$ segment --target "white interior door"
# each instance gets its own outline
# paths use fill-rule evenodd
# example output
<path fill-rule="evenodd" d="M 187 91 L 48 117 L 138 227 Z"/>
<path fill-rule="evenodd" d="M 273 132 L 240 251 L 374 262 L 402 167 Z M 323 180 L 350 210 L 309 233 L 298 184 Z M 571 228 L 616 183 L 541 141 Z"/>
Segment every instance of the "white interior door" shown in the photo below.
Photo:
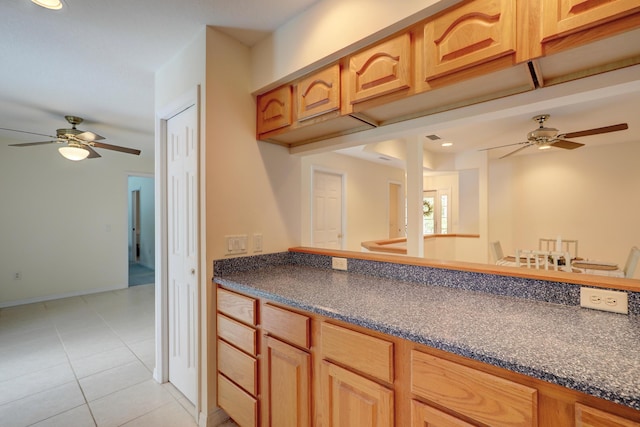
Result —
<path fill-rule="evenodd" d="M 198 173 L 197 169 L 198 155 L 196 107 L 192 106 L 167 121 L 167 227 L 168 261 L 167 269 L 168 285 L 169 372 L 169 381 L 185 395 L 192 403 L 196 403 L 197 391 L 197 298 L 199 273 L 198 268 Z"/>
<path fill-rule="evenodd" d="M 339 174 L 317 171 L 313 171 L 313 202 L 312 211 L 313 231 L 312 240 L 313 246 L 322 248 L 337 249 L 342 249 L 343 241 L 342 210 L 343 197 L 342 184 L 343 177 Z"/>

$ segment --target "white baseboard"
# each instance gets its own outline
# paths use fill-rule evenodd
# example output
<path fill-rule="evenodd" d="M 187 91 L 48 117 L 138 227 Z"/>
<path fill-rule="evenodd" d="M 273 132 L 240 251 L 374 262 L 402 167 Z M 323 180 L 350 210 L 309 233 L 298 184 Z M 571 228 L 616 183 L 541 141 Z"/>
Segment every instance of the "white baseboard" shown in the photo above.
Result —
<path fill-rule="evenodd" d="M 91 290 L 76 291 L 65 293 L 36 297 L 26 299 L 0 302 L 0 308 L 4 308 L 28 304 L 43 302 L 58 299 L 80 296 L 123 289 L 125 289 L 129 286 L 118 286 L 112 287 L 89 289 Z"/>

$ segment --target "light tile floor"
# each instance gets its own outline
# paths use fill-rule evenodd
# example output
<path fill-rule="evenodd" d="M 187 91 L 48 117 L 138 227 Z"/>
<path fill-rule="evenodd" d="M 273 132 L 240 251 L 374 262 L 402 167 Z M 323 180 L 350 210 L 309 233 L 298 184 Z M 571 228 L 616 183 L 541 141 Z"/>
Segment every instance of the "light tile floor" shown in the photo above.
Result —
<path fill-rule="evenodd" d="M 154 346 L 154 284 L 138 286 L 115 291 L 0 309 L 0 427 L 36 426 L 41 427 L 106 427 L 111 426 L 144 427 L 196 427 L 193 405 L 171 384 L 158 384 L 151 378 L 155 363 Z"/>

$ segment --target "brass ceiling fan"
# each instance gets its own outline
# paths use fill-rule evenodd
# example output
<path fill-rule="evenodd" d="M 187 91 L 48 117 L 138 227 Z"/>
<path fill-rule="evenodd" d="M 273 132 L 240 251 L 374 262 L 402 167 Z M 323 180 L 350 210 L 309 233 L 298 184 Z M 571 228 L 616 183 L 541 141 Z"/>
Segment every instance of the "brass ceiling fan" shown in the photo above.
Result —
<path fill-rule="evenodd" d="M 102 156 L 93 149 L 96 148 L 106 149 L 131 154 L 138 155 L 142 152 L 140 150 L 99 142 L 105 138 L 93 132 L 80 130 L 75 127 L 83 122 L 83 118 L 75 116 L 68 115 L 64 118 L 73 126 L 69 129 L 63 128 L 56 130 L 56 136 L 5 128 L 0 128 L 2 130 L 17 132 L 48 137 L 54 139 L 47 141 L 33 142 L 25 143 L 9 144 L 10 146 L 21 147 L 25 147 L 55 143 L 65 144 L 58 149 L 62 156 L 70 160 L 78 161 L 87 158 L 98 158 Z"/>
<path fill-rule="evenodd" d="M 540 148 L 547 148 L 554 147 L 572 150 L 584 146 L 585 144 L 567 140 L 570 139 L 593 135 L 619 131 L 628 129 L 628 125 L 625 123 L 575 132 L 565 133 L 559 133 L 558 129 L 545 127 L 544 122 L 551 116 L 548 114 L 543 114 L 532 117 L 532 119 L 539 123 L 539 127 L 528 133 L 526 141 L 487 148 L 478 151 L 482 151 L 511 146 L 520 145 L 522 146 L 500 157 L 500 159 L 510 156 L 520 151 L 532 146 L 536 146 Z"/>

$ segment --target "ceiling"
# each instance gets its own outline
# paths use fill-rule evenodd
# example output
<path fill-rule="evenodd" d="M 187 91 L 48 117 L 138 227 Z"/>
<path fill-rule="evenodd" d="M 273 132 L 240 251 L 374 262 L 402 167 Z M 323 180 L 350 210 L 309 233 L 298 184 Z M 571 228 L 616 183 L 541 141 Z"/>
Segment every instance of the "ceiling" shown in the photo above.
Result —
<path fill-rule="evenodd" d="M 27 0 L 5 0 L 0 3 L 0 56 L 2 63 L 0 70 L 0 127 L 54 135 L 57 128 L 69 128 L 64 115 L 75 115 L 86 119 L 79 129 L 92 131 L 105 137 L 104 142 L 141 149 L 143 157 L 152 155 L 154 124 L 154 73 L 187 45 L 206 25 L 213 26 L 250 46 L 319 0 L 74 0 L 62 0 L 64 7 L 57 11 L 46 10 Z M 38 136 L 0 131 L 0 144 L 5 145 L 14 142 L 34 142 L 48 139 Z M 102 156 L 122 156 L 122 153 L 107 153 L 101 149 Z M 45 145 L 29 149 L 47 149 Z"/>

